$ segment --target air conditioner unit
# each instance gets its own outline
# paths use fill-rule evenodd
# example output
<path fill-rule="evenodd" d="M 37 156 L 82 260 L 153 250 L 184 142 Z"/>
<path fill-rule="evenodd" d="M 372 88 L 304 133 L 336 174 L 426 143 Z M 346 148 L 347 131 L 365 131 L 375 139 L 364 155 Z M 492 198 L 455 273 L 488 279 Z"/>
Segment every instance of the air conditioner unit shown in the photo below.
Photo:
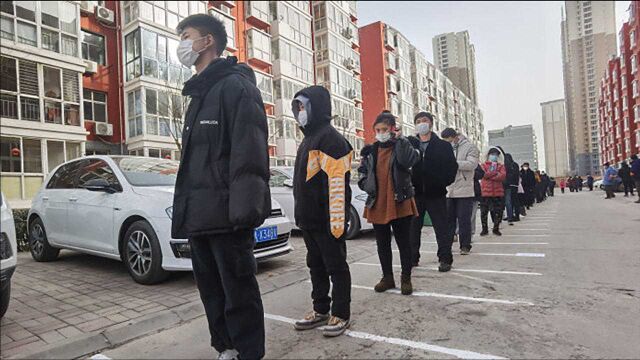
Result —
<path fill-rule="evenodd" d="M 112 136 L 113 134 L 113 126 L 112 124 L 104 123 L 96 123 L 95 129 L 95 133 L 96 135 L 105 136 Z"/>
<path fill-rule="evenodd" d="M 347 69 L 352 70 L 355 68 L 356 64 L 354 59 L 348 58 L 344 60 L 344 65 Z"/>
<path fill-rule="evenodd" d="M 80 1 L 80 9 L 81 13 L 93 14 L 94 12 L 95 5 L 93 1 Z"/>
<path fill-rule="evenodd" d="M 353 37 L 353 32 L 351 28 L 345 28 L 342 32 L 342 34 L 345 38 L 350 39 Z"/>
<path fill-rule="evenodd" d="M 85 74 L 92 74 L 97 73 L 98 65 L 96 62 L 88 60 L 84 60 L 85 68 Z"/>
<path fill-rule="evenodd" d="M 113 24 L 114 22 L 114 12 L 104 7 L 99 6 L 95 6 L 95 14 L 98 19 L 99 20 L 108 23 Z"/>

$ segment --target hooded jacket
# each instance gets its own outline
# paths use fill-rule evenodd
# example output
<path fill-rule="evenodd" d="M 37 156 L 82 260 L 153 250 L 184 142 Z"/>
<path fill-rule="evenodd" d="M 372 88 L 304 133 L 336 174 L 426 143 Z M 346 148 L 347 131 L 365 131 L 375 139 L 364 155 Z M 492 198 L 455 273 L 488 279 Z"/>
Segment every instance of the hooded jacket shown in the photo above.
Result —
<path fill-rule="evenodd" d="M 631 171 L 633 174 L 633 176 L 634 180 L 639 181 L 640 181 L 640 159 L 635 159 L 631 164 Z"/>
<path fill-rule="evenodd" d="M 493 167 L 492 169 L 493 163 L 488 160 L 488 153 L 487 155 L 487 159 L 481 166 L 485 174 L 481 182 L 481 187 L 482 197 L 504 197 L 504 191 L 503 182 L 506 177 L 506 169 L 504 164 L 500 161 L 504 159 L 499 159 L 494 169 Z M 490 151 L 498 148 L 492 147 Z"/>
<path fill-rule="evenodd" d="M 451 185 L 455 180 L 458 168 L 458 164 L 451 145 L 447 142 L 439 138 L 433 131 L 428 146 L 424 152 L 420 152 L 419 162 L 412 167 L 412 181 L 415 188 L 415 192 L 416 196 L 423 196 L 427 198 L 435 198 L 447 196 L 447 186 Z M 418 136 L 412 136 L 408 138 L 414 148 L 420 150 L 420 140 Z"/>
<path fill-rule="evenodd" d="M 512 187 L 517 188 L 519 184 L 520 174 L 519 170 L 519 166 L 513 159 L 512 155 L 505 152 L 500 146 L 496 146 L 501 152 L 504 158 L 504 163 L 506 171 L 506 177 L 503 183 L 505 189 Z"/>
<path fill-rule="evenodd" d="M 520 170 L 520 176 L 522 180 L 522 185 L 526 193 L 534 189 L 536 185 L 536 182 L 535 173 L 529 168 L 525 170 L 524 169 Z"/>
<path fill-rule="evenodd" d="M 255 74 L 246 64 L 237 64 L 237 57 L 216 59 L 200 73 L 186 82 L 182 94 L 191 98 L 186 114 L 182 137 L 182 157 L 176 180 L 172 220 L 172 238 L 189 238 L 200 235 L 230 232 L 241 229 L 252 229 L 262 224 L 271 211 L 270 191 L 268 184 L 270 174 L 267 141 L 267 120 L 260 91 L 256 86 Z"/>
<path fill-rule="evenodd" d="M 620 177 L 623 182 L 628 183 L 633 181 L 633 179 L 631 176 L 631 170 L 629 166 L 625 163 L 624 164 L 623 162 L 618 171 L 618 176 Z"/>
<path fill-rule="evenodd" d="M 465 137 L 459 134 L 459 140 L 457 144 L 453 145 L 454 154 L 456 158 L 458 167 L 454 183 L 447 187 L 447 196 L 450 198 L 467 198 L 474 197 L 474 172 L 479 163 L 479 156 L 480 156 L 478 148 Z"/>
<path fill-rule="evenodd" d="M 331 101 L 329 92 L 323 86 L 311 86 L 296 93 L 294 98 L 302 95 L 309 100 L 310 106 L 306 106 L 308 122 L 302 130 L 304 138 L 298 148 L 294 171 L 293 188 L 295 202 L 294 209 L 296 225 L 302 230 L 311 231 L 328 231 L 336 238 L 343 238 L 346 231 L 347 213 L 350 209 L 351 199 L 350 174 L 351 167 L 352 147 L 349 143 L 330 123 L 331 117 Z M 293 115 L 297 115 L 296 109 Z"/>

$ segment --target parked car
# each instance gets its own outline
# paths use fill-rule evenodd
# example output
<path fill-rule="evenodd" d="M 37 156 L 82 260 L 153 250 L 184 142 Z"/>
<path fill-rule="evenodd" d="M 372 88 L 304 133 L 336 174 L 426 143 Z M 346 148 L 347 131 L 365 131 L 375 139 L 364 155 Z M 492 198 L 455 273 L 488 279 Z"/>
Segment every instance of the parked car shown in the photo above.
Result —
<path fill-rule="evenodd" d="M 293 175 L 294 167 L 278 166 L 271 168 L 271 173 L 270 186 L 272 196 L 280 203 L 284 210 L 285 214 L 290 220 L 295 229 L 293 187 Z M 367 194 L 359 188 L 356 182 L 357 178 L 355 176 L 358 172 L 352 171 L 351 187 L 352 191 L 352 196 L 351 207 L 348 213 L 346 239 L 352 239 L 358 236 L 362 231 L 374 229 L 373 227 L 363 216 Z"/>
<path fill-rule="evenodd" d="M 0 214 L 1 218 L 0 227 L 0 319 L 4 316 L 8 308 L 10 300 L 11 284 L 11 279 L 16 267 L 17 259 L 17 247 L 15 225 L 12 210 L 10 206 L 5 199 L 4 194 L 0 193 Z"/>
<path fill-rule="evenodd" d="M 123 261 L 134 281 L 144 284 L 153 284 L 163 281 L 169 275 L 169 271 L 192 271 L 190 248 L 187 239 L 171 239 L 171 225 L 173 192 L 179 163 L 173 160 L 128 156 L 89 156 L 62 164 L 52 171 L 35 197 L 28 218 L 29 239 L 32 257 L 37 261 L 51 261 L 56 259 L 62 248 Z M 263 259 L 288 253 L 292 250 L 289 240 L 291 225 L 277 201 L 272 200 L 271 215 L 260 228 L 255 230 L 256 244 L 254 252 L 257 259 Z"/>
<path fill-rule="evenodd" d="M 614 192 L 623 192 L 624 190 L 624 185 L 621 181 L 617 181 L 616 185 L 614 188 Z M 595 181 L 594 182 L 594 188 L 598 188 L 599 189 L 604 190 L 604 186 L 602 182 L 602 180 L 597 180 Z"/>

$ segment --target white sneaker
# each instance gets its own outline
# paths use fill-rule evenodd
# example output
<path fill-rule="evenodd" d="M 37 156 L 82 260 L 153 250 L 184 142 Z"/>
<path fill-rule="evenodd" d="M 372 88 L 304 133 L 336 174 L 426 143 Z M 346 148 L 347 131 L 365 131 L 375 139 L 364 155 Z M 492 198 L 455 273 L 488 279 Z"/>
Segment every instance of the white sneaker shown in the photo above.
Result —
<path fill-rule="evenodd" d="M 239 353 L 237 350 L 233 349 L 228 349 L 230 350 L 226 350 L 219 354 L 218 359 L 219 360 L 237 360 L 238 358 Z"/>

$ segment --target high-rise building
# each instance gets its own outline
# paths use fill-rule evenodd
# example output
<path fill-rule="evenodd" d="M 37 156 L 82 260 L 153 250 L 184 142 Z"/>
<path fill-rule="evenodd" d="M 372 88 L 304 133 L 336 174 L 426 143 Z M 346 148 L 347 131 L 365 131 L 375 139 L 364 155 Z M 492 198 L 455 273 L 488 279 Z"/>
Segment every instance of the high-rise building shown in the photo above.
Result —
<path fill-rule="evenodd" d="M 607 61 L 616 54 L 615 9 L 615 2 L 603 1 L 565 1 L 565 9 L 562 22 L 562 46 L 565 97 L 568 125 L 570 170 L 578 175 L 599 174 L 600 162 L 599 156 L 598 101 L 599 94 L 598 77 L 607 70 Z"/>
<path fill-rule="evenodd" d="M 640 54 L 637 38 L 640 34 L 640 8 L 637 2 L 631 2 L 629 10 L 629 21 L 624 23 L 619 33 L 620 49 L 620 56 L 609 60 L 607 68 L 600 82 L 599 120 L 600 142 L 600 153 L 601 161 L 616 164 L 629 160 L 630 156 L 640 152 L 640 75 L 638 69 L 638 62 Z"/>
<path fill-rule="evenodd" d="M 548 174 L 560 177 L 570 175 L 569 168 L 569 163 L 568 142 L 566 116 L 565 105 L 564 99 L 550 101 L 541 103 L 543 131 L 544 135 L 545 169 Z"/>
<path fill-rule="evenodd" d="M 477 104 L 477 86 L 475 64 L 475 49 L 473 44 L 471 44 L 468 31 L 462 31 L 457 33 L 451 32 L 438 35 L 432 39 L 433 51 L 435 64 L 453 83 L 458 88 L 471 99 L 474 104 Z"/>
<path fill-rule="evenodd" d="M 529 163 L 532 169 L 538 169 L 537 139 L 532 125 L 512 126 L 511 125 L 501 129 L 488 131 L 488 146 L 501 146 L 505 152 L 511 154 L 514 161 L 521 165 L 525 162 Z M 481 156 L 481 161 L 484 159 Z"/>
<path fill-rule="evenodd" d="M 481 149 L 483 145 L 482 134 L 484 129 L 482 123 L 482 114 L 478 107 L 440 71 L 426 60 L 422 53 L 409 43 L 406 37 L 390 25 L 380 22 L 375 22 L 359 29 L 363 81 L 368 85 L 363 88 L 365 140 L 372 142 L 375 136 L 372 126 L 374 120 L 381 111 L 388 110 L 398 117 L 398 123 L 404 134 L 412 134 L 414 129 L 413 118 L 418 111 L 430 111 L 435 117 L 434 129 L 438 132 L 447 127 L 457 128 L 475 142 Z"/>

